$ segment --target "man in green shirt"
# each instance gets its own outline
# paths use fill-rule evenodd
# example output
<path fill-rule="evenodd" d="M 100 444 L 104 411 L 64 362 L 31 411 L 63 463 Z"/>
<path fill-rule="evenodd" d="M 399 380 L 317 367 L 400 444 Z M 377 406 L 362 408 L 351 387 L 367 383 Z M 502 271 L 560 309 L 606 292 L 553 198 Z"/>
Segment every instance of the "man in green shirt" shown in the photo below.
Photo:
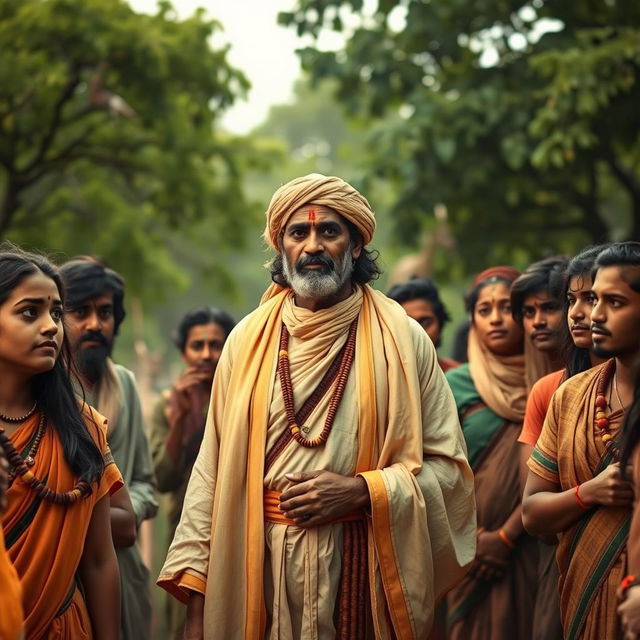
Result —
<path fill-rule="evenodd" d="M 119 565 L 121 586 L 122 640 L 145 640 L 150 637 L 151 603 L 149 584 L 149 572 L 142 560 L 136 540 L 137 530 L 143 521 L 154 517 L 158 508 L 155 492 L 155 484 L 147 439 L 144 428 L 140 401 L 133 373 L 124 367 L 113 362 L 110 357 L 116 335 L 125 315 L 123 303 L 124 293 L 124 282 L 120 275 L 93 258 L 81 257 L 65 263 L 60 270 L 66 290 L 65 330 L 68 336 L 78 377 L 76 383 L 80 394 L 84 394 L 86 402 L 94 407 L 108 419 L 108 443 L 129 492 L 136 522 L 130 522 L 131 514 L 113 505 L 111 509 L 111 528 Z"/>

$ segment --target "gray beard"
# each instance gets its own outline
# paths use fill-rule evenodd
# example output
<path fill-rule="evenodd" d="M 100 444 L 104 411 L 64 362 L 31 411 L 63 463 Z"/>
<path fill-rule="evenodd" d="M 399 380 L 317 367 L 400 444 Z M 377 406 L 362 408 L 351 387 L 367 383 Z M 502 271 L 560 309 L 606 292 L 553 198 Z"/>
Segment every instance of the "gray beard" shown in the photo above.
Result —
<path fill-rule="evenodd" d="M 290 264 L 287 256 L 283 254 L 283 274 L 296 295 L 305 298 L 327 298 L 335 295 L 350 278 L 353 271 L 353 263 L 351 255 L 351 247 L 350 244 L 343 256 L 330 272 L 325 272 L 318 270 L 298 270 L 295 266 Z"/>

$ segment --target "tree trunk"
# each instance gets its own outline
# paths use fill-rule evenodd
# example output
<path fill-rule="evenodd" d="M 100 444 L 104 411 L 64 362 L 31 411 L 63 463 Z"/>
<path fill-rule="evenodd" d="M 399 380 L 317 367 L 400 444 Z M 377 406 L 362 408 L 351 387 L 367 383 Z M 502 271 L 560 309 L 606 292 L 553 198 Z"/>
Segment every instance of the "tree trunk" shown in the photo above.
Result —
<path fill-rule="evenodd" d="M 629 238 L 627 239 L 631 240 L 640 241 L 640 193 L 634 193 L 632 200 L 633 205 L 632 216 L 632 223 Z"/>
<path fill-rule="evenodd" d="M 592 162 L 588 168 L 588 192 L 579 204 L 585 213 L 584 226 L 585 224 L 585 230 L 589 233 L 591 241 L 596 244 L 609 241 L 610 231 L 600 214 L 598 204 L 600 199 L 599 186 L 600 182 L 598 176 L 596 163 Z"/>
<path fill-rule="evenodd" d="M 0 238 L 4 237 L 11 227 L 15 215 L 20 205 L 19 196 L 22 187 L 11 173 L 7 175 L 6 189 L 0 204 Z"/>

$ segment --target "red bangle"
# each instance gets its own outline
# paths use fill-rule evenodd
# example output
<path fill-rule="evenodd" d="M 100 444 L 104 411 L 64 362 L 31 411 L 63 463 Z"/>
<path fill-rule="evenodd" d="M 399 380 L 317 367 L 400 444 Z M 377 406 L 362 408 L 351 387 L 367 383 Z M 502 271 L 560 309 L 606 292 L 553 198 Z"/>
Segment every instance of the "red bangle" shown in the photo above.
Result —
<path fill-rule="evenodd" d="M 636 575 L 626 575 L 621 582 L 619 586 L 619 593 L 620 597 L 624 596 L 628 590 L 630 588 L 634 586 L 639 586 L 640 582 Z"/>
<path fill-rule="evenodd" d="M 589 510 L 591 507 L 591 505 L 586 504 L 581 498 L 579 494 L 579 489 L 581 485 L 579 484 L 575 487 L 574 491 L 576 499 L 578 503 L 583 510 Z"/>
<path fill-rule="evenodd" d="M 498 535 L 504 544 L 511 549 L 515 549 L 516 545 L 514 543 L 508 536 L 504 530 L 505 529 L 501 529 L 498 531 Z"/>

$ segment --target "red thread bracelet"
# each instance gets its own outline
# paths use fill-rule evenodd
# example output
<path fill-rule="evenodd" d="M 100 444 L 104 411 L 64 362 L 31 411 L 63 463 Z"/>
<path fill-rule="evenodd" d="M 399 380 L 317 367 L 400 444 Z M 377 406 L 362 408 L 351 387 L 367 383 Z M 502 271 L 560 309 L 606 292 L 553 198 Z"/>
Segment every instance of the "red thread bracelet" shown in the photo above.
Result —
<path fill-rule="evenodd" d="M 631 574 L 626 576 L 621 582 L 619 586 L 618 593 L 621 598 L 625 596 L 628 589 L 634 586 L 638 586 L 640 583 L 640 581 L 636 575 Z"/>
<path fill-rule="evenodd" d="M 581 485 L 579 484 L 575 487 L 574 491 L 576 499 L 578 503 L 583 510 L 589 510 L 591 507 L 591 505 L 586 504 L 581 498 L 579 494 L 579 489 Z"/>

